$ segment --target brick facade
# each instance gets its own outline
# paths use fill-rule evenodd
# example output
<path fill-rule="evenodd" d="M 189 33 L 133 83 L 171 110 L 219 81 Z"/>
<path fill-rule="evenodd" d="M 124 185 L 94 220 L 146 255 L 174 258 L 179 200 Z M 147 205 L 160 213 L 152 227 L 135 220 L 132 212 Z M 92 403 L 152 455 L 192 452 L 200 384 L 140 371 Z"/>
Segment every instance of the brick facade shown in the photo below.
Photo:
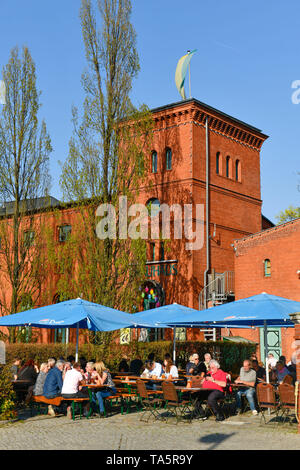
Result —
<path fill-rule="evenodd" d="M 202 204 L 205 216 L 206 202 L 206 121 L 208 125 L 209 161 L 209 253 L 209 271 L 219 273 L 227 271 L 233 272 L 235 268 L 235 259 L 233 247 L 234 240 L 242 238 L 262 230 L 260 174 L 260 151 L 263 143 L 267 137 L 258 129 L 194 99 L 190 99 L 152 110 L 154 122 L 153 141 L 153 149 L 157 154 L 157 172 L 152 173 L 152 158 L 149 154 L 147 181 L 139 188 L 137 202 L 145 204 L 151 199 L 156 198 L 163 204 L 192 204 L 194 209 L 197 204 Z M 187 239 L 166 241 L 164 263 L 160 263 L 161 259 L 161 240 L 149 240 L 155 247 L 155 259 L 149 258 L 146 280 L 152 279 L 161 285 L 164 291 L 166 305 L 175 302 L 198 309 L 199 294 L 205 285 L 204 274 L 207 265 L 206 252 L 206 242 L 205 237 L 203 247 L 198 250 L 186 250 Z M 65 223 L 73 223 L 76 219 L 76 209 L 60 210 Z M 203 339 L 198 330 L 188 328 L 188 339 Z M 172 161 L 171 170 L 166 167 L 166 149 L 172 151 Z M 56 277 L 52 276 L 51 283 L 54 297 Z M 55 224 L 55 218 L 48 212 L 51 223 Z M 206 219 L 202 229 L 205 236 Z M 193 220 L 195 229 L 195 210 Z M 51 334 L 44 331 L 43 336 Z"/>
<path fill-rule="evenodd" d="M 300 301 L 300 219 L 295 220 L 235 241 L 235 287 L 236 299 L 244 298 L 264 292 L 270 294 L 288 298 L 293 300 Z M 289 360 L 292 353 L 291 344 L 294 339 L 294 329 L 290 328 L 281 328 L 282 353 Z M 259 330 L 251 331 L 251 338 L 259 342 Z M 265 260 L 269 260 L 270 264 L 270 272 L 265 272 Z M 242 330 L 232 330 L 233 335 L 240 335 Z M 244 329 L 243 334 L 244 337 L 249 337 L 249 333 Z"/>

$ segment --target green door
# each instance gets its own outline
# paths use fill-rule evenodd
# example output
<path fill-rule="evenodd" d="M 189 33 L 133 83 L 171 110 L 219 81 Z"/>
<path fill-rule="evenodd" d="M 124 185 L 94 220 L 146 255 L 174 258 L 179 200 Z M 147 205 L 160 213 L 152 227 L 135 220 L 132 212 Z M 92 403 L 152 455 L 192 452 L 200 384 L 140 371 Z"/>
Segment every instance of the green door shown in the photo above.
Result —
<path fill-rule="evenodd" d="M 280 359 L 278 358 L 282 355 L 281 342 L 281 328 L 269 327 L 267 329 L 267 343 L 268 353 L 272 353 L 273 354 L 275 358 Z M 264 346 L 265 348 L 264 339 L 264 328 L 260 328 L 260 349 L 261 361 L 265 363 L 265 351 Z"/>

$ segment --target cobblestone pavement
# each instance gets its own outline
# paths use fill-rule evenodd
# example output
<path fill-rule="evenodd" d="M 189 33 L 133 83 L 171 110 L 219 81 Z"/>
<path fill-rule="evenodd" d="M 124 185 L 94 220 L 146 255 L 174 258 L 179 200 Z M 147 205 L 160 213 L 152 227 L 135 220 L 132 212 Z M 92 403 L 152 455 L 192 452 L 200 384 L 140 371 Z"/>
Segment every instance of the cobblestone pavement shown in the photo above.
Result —
<path fill-rule="evenodd" d="M 64 416 L 53 417 L 47 416 L 33 416 L 25 415 L 23 420 L 12 423 L 0 425 L 0 450 L 38 450 L 42 449 L 95 450 L 204 450 L 208 449 L 225 450 L 300 450 L 300 435 L 296 435 L 296 426 L 281 425 L 276 429 L 259 426 L 260 418 L 248 415 L 234 416 L 221 423 L 216 422 L 212 417 L 205 421 L 195 420 L 191 423 L 168 424 L 152 420 L 147 423 L 140 422 L 140 413 L 131 413 L 127 415 L 117 415 L 103 419 L 97 417 L 77 419 L 73 422 Z"/>

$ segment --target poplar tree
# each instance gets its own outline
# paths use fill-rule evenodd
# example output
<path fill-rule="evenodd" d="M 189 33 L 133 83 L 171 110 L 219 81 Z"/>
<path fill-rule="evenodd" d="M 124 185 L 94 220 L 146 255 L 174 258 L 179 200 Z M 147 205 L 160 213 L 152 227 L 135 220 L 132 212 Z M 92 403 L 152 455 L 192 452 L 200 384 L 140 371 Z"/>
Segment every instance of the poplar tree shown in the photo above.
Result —
<path fill-rule="evenodd" d="M 27 47 L 23 47 L 21 54 L 16 46 L 11 52 L 8 64 L 3 68 L 2 77 L 6 86 L 5 104 L 0 115 L 0 197 L 2 206 L 0 226 L 1 249 L 0 253 L 1 287 L 1 302 L 2 314 L 12 314 L 24 309 L 31 307 L 39 296 L 42 282 L 39 261 L 39 254 L 42 247 L 42 243 L 38 236 L 41 226 L 35 214 L 38 207 L 37 198 L 46 196 L 50 181 L 48 165 L 49 161 L 49 155 L 52 151 L 50 138 L 44 120 L 39 124 L 40 93 L 37 89 L 35 64 Z M 15 342 L 16 336 L 15 329 L 11 329 L 10 340 Z M 10 206 L 9 215 L 4 209 Z"/>
<path fill-rule="evenodd" d="M 74 258 L 73 273 L 77 274 L 72 277 L 61 276 L 59 283 L 61 291 L 65 296 L 83 295 L 87 299 L 109 306 L 130 311 L 137 309 L 140 295 L 139 288 L 145 277 L 146 250 L 144 240 L 119 239 L 119 220 L 117 215 L 116 240 L 98 239 L 95 230 L 97 222 L 96 211 L 99 204 L 109 203 L 113 205 L 118 215 L 119 196 L 127 196 L 129 204 L 136 201 L 139 186 L 143 180 L 151 145 L 152 133 L 152 116 L 145 104 L 136 110 L 129 97 L 133 82 L 139 70 L 139 62 L 136 46 L 136 35 L 131 22 L 131 0 L 100 0 L 95 4 L 90 0 L 82 0 L 80 14 L 82 33 L 85 48 L 87 67 L 82 76 L 82 83 L 85 94 L 82 117 L 75 107 L 72 111 L 74 132 L 69 144 L 69 155 L 62 167 L 61 184 L 65 201 L 71 201 L 77 205 L 77 218 L 69 242 L 69 247 L 65 246 L 65 257 L 69 260 L 71 245 Z M 58 265 L 62 263 L 58 258 L 55 261 Z"/>

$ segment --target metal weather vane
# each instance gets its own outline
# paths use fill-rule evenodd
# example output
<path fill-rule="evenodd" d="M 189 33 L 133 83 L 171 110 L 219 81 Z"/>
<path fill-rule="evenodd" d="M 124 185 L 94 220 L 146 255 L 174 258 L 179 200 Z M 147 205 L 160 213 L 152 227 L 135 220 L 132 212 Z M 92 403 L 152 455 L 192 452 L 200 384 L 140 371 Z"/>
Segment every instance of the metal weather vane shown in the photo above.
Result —
<path fill-rule="evenodd" d="M 197 49 L 191 51 L 187 51 L 187 54 L 186 54 L 180 58 L 177 64 L 175 75 L 175 80 L 176 86 L 183 100 L 187 99 L 186 98 L 184 86 L 186 76 L 188 68 L 189 68 L 189 87 L 190 99 L 191 97 L 191 85 L 190 66 L 190 62 L 192 57 L 197 50 Z"/>

